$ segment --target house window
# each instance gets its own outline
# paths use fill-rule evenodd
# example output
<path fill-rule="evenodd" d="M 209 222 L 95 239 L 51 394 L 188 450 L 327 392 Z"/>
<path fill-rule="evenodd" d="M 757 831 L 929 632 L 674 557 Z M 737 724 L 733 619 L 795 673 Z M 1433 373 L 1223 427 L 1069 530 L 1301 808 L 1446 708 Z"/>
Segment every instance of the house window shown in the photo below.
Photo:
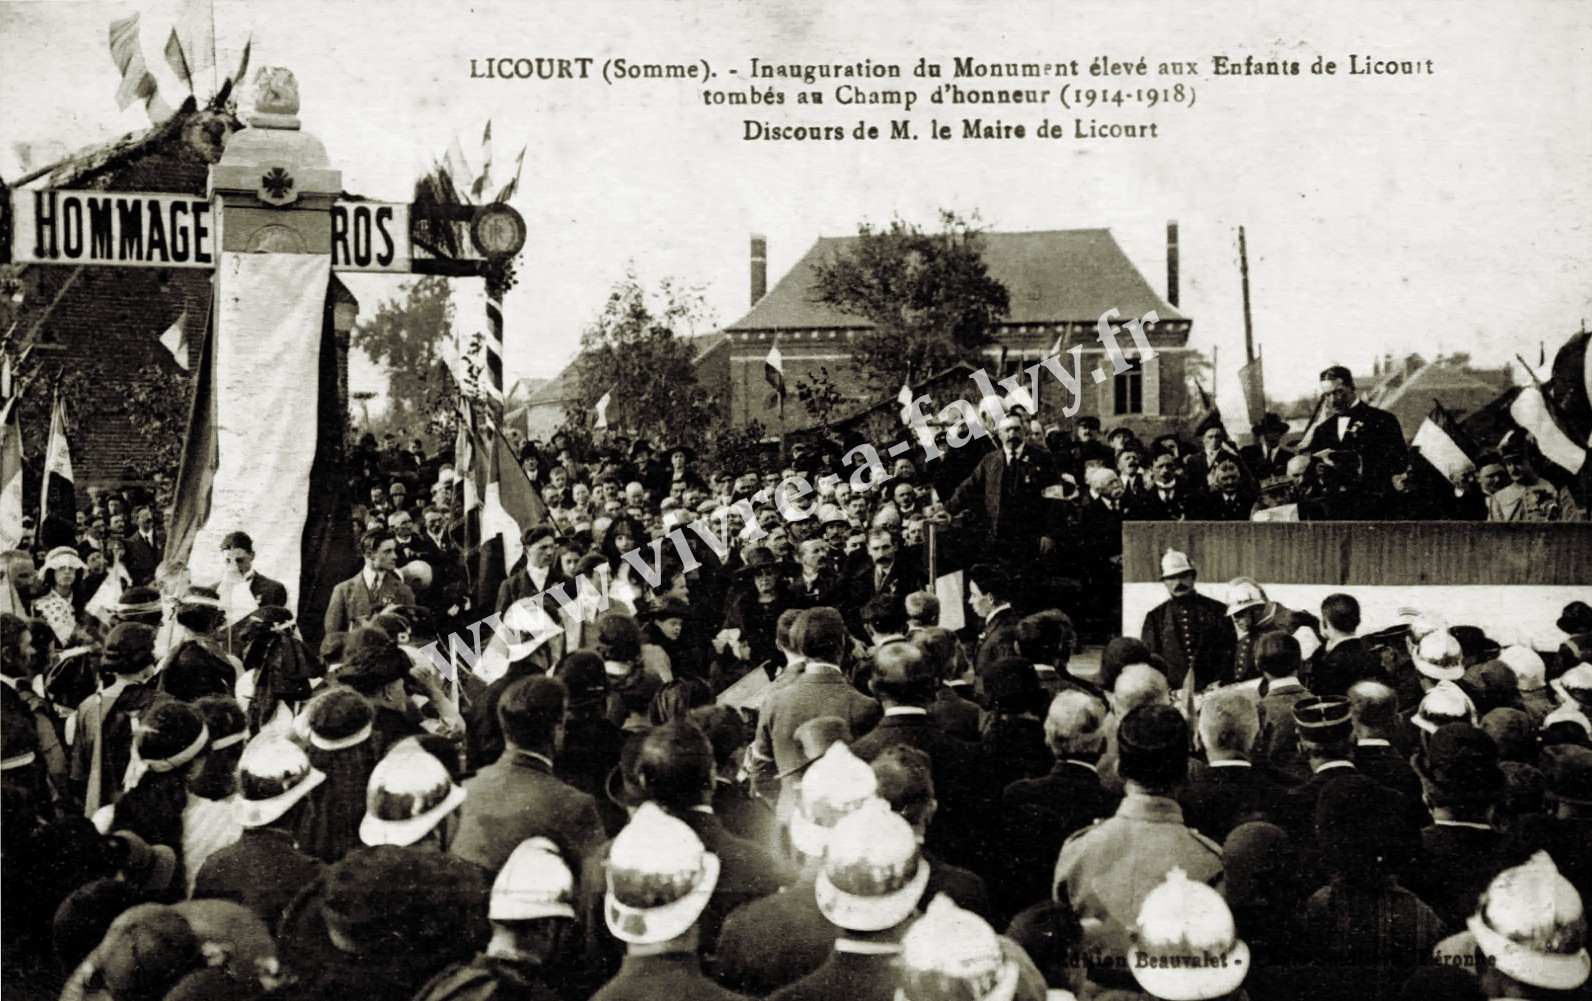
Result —
<path fill-rule="evenodd" d="M 1135 361 L 1132 368 L 1114 377 L 1113 410 L 1114 415 L 1140 414 L 1144 412 L 1143 397 L 1143 376 L 1142 367 Z"/>

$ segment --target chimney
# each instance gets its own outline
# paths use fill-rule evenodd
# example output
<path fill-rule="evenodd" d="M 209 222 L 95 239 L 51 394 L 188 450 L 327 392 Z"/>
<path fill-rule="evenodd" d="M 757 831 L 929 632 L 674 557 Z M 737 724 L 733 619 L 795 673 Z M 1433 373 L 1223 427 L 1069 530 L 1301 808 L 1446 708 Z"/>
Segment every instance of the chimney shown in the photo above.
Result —
<path fill-rule="evenodd" d="M 766 236 L 752 234 L 750 245 L 750 304 L 754 307 L 767 292 Z"/>
<path fill-rule="evenodd" d="M 1168 304 L 1174 307 L 1179 306 L 1179 262 L 1178 239 L 1178 224 L 1174 221 L 1169 221 L 1167 225 L 1167 292 L 1166 296 Z"/>

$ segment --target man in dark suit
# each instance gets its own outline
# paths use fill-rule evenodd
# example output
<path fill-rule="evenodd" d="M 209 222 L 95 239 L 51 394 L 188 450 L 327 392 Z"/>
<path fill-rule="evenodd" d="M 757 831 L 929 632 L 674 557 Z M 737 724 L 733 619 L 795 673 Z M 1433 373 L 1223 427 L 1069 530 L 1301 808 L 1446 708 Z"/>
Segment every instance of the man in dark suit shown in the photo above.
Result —
<path fill-rule="evenodd" d="M 1221 844 L 1234 828 L 1248 821 L 1273 819 L 1282 791 L 1263 770 L 1255 767 L 1251 758 L 1260 732 L 1260 715 L 1254 698 L 1238 688 L 1213 692 L 1200 707 L 1198 730 L 1206 761 L 1191 760 L 1188 783 L 1177 794 L 1187 825 Z"/>
<path fill-rule="evenodd" d="M 1019 421 L 1010 417 L 1000 420 L 1000 405 L 987 403 L 981 410 L 986 427 L 995 427 L 996 446 L 985 455 L 952 494 L 946 506 L 952 514 L 976 510 L 983 515 L 987 543 L 997 555 L 1019 568 L 1019 575 L 1037 569 L 1041 557 L 1048 556 L 1054 548 L 1043 491 L 1061 481 L 1050 452 L 1027 438 Z"/>
<path fill-rule="evenodd" d="M 1237 640 L 1236 631 L 1223 603 L 1198 593 L 1195 587 L 1197 570 L 1184 553 L 1169 549 L 1161 558 L 1162 581 L 1170 596 L 1169 600 L 1151 609 L 1144 619 L 1142 640 L 1151 653 L 1159 656 L 1166 662 L 1169 687 L 1176 689 L 1184 684 L 1188 674 L 1192 669 L 1196 691 L 1230 679 Z"/>
<path fill-rule="evenodd" d="M 852 742 L 851 749 L 862 760 L 871 762 L 888 748 L 902 743 L 929 754 L 934 788 L 939 801 L 938 822 L 929 830 L 930 847 L 957 860 L 964 859 L 981 823 L 978 752 L 974 746 L 941 731 L 927 711 L 935 697 L 937 685 L 932 663 L 913 642 L 896 642 L 880 647 L 869 684 L 883 709 L 883 717 L 872 731 Z"/>
<path fill-rule="evenodd" d="M 242 531 L 234 531 L 225 535 L 220 545 L 224 562 L 231 566 L 241 580 L 245 581 L 259 606 L 287 606 L 288 597 L 285 585 L 256 571 L 253 565 L 254 553 L 251 537 Z"/>
<path fill-rule="evenodd" d="M 1423 828 L 1432 821 L 1422 801 L 1422 783 L 1408 759 L 1394 742 L 1399 726 L 1399 699 L 1394 689 L 1377 681 L 1363 681 L 1352 685 L 1348 692 L 1354 740 L 1353 760 L 1360 771 L 1376 782 L 1401 794 L 1412 812 L 1410 821 L 1415 829 Z"/>
<path fill-rule="evenodd" d="M 534 596 L 569 579 L 563 572 L 557 557 L 558 544 L 554 528 L 550 525 L 539 525 L 526 530 L 522 538 L 525 555 L 525 565 L 500 585 L 495 609 L 500 616 L 517 601 Z"/>
<path fill-rule="evenodd" d="M 1021 616 L 1011 605 L 1012 583 L 1002 567 L 987 563 L 973 566 L 967 573 L 969 606 L 984 620 L 974 656 L 975 688 L 982 691 L 978 681 L 1000 660 L 1016 654 L 1017 634 Z"/>
<path fill-rule="evenodd" d="M 554 841 L 569 859 L 583 859 L 602 845 L 605 833 L 593 799 L 556 778 L 552 771 L 567 709 L 567 692 L 563 682 L 551 677 L 535 676 L 519 680 L 505 691 L 497 707 L 506 747 L 497 762 L 484 768 L 464 784 L 468 797 L 460 810 L 458 831 L 448 851 L 495 874 L 522 840 L 542 835 Z"/>
<path fill-rule="evenodd" d="M 377 613 L 389 605 L 414 605 L 415 598 L 410 588 L 402 583 L 395 571 L 397 544 L 392 532 L 384 528 L 367 531 L 361 538 L 361 547 L 366 566 L 357 575 L 336 585 L 326 611 L 325 633 L 345 632 Z"/>
<path fill-rule="evenodd" d="M 1288 832 L 1296 847 L 1314 845 L 1316 809 L 1321 793 L 1330 783 L 1345 775 L 1358 774 L 1352 759 L 1353 749 L 1352 726 L 1347 699 L 1335 697 L 1311 697 L 1299 701 L 1293 708 L 1294 725 L 1311 773 L 1309 780 L 1285 792 L 1279 808 L 1278 825 Z M 1318 854 L 1309 857 L 1309 876 L 1323 880 L 1323 862 Z"/>
<path fill-rule="evenodd" d="M 1105 789 L 1095 768 L 1105 745 L 1105 707 L 1101 702 L 1083 691 L 1065 690 L 1050 703 L 1044 724 L 1045 737 L 1056 763 L 1048 775 L 1009 783 L 1002 793 L 997 822 L 991 829 L 1013 832 L 1015 836 L 989 862 L 997 910 L 1007 919 L 1045 897 L 1060 846 L 1073 834 L 1114 813 L 1121 796 Z"/>
<path fill-rule="evenodd" d="M 1301 662 L 1299 642 L 1294 636 L 1279 632 L 1269 632 L 1261 636 L 1255 645 L 1255 660 L 1265 679 L 1265 692 L 1259 703 L 1260 735 L 1257 757 L 1275 773 L 1285 777 L 1291 782 L 1305 782 L 1311 773 L 1300 747 L 1295 724 L 1295 707 L 1313 696 L 1298 679 Z"/>
<path fill-rule="evenodd" d="M 1396 416 L 1387 411 L 1378 409 L 1358 400 L 1352 373 L 1344 366 L 1332 366 L 1320 374 L 1321 403 L 1318 419 L 1300 443 L 1299 451 L 1317 454 L 1332 451 L 1352 452 L 1359 456 L 1360 481 L 1371 495 L 1378 495 L 1388 489 L 1392 476 L 1407 467 L 1407 449 L 1404 436 Z"/>
<path fill-rule="evenodd" d="M 858 637 L 866 635 L 860 615 L 862 608 L 875 597 L 883 596 L 894 599 L 899 606 L 906 595 L 925 587 L 925 575 L 921 568 L 899 557 L 896 536 L 889 528 L 877 527 L 868 532 L 867 560 L 861 560 L 845 581 L 845 608 L 849 625 Z"/>
<path fill-rule="evenodd" d="M 1251 477 L 1258 482 L 1285 475 L 1288 460 L 1294 455 L 1293 451 L 1282 446 L 1281 439 L 1290 429 L 1277 413 L 1265 413 L 1262 423 L 1252 426 L 1255 442 L 1240 449 L 1240 458 Z"/>
<path fill-rule="evenodd" d="M 1345 695 L 1356 682 L 1380 678 L 1384 674 L 1379 656 L 1355 633 L 1360 624 L 1360 609 L 1357 601 L 1351 595 L 1339 593 L 1327 596 L 1321 606 L 1321 620 L 1324 643 L 1309 659 L 1304 676 L 1312 692 L 1324 695 Z"/>
<path fill-rule="evenodd" d="M 1429 904 L 1452 930 L 1460 929 L 1476 909 L 1476 902 L 1497 874 L 1508 866 L 1524 860 L 1525 853 L 1515 855 L 1504 834 L 1492 828 L 1489 816 L 1504 794 L 1505 778 L 1499 767 L 1497 747 L 1488 735 L 1464 722 L 1439 726 L 1416 761 L 1426 800 L 1432 805 L 1433 822 L 1421 831 L 1421 864 L 1411 867 L 1407 888 Z"/>
<path fill-rule="evenodd" d="M 1214 487 L 1188 506 L 1188 520 L 1213 521 L 1246 521 L 1250 519 L 1257 497 L 1255 489 L 1244 480 L 1241 462 L 1236 452 L 1222 451 L 1213 460 L 1211 478 Z"/>
<path fill-rule="evenodd" d="M 803 540 L 797 551 L 798 574 L 793 577 L 791 584 L 792 591 L 807 607 L 828 606 L 838 607 L 842 600 L 842 582 L 832 558 L 832 549 L 828 541 L 819 536 Z"/>
<path fill-rule="evenodd" d="M 129 574 L 132 586 L 145 586 L 152 582 L 162 557 L 164 541 L 156 530 L 153 512 L 148 506 L 137 508 L 133 515 L 135 530 L 126 536 L 126 551 L 122 561 Z"/>
<path fill-rule="evenodd" d="M 1196 492 L 1184 482 L 1181 463 L 1177 455 L 1169 451 L 1161 451 L 1152 459 L 1149 485 L 1133 497 L 1126 514 L 1128 520 L 1158 521 L 1184 521 Z"/>

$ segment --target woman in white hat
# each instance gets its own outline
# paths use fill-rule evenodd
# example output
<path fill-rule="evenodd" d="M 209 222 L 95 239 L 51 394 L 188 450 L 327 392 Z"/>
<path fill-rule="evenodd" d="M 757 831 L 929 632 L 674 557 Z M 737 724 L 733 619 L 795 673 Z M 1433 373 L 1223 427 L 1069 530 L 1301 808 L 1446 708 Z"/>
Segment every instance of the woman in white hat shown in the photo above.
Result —
<path fill-rule="evenodd" d="M 444 765 L 424 749 L 416 739 L 410 738 L 396 744 L 372 771 L 368 786 L 365 815 L 359 827 L 360 840 L 367 846 L 387 845 L 432 847 L 441 850 L 447 850 L 451 832 L 445 822 L 466 799 L 466 790 L 455 783 Z"/>
<path fill-rule="evenodd" d="M 46 592 L 34 602 L 34 614 L 47 622 L 62 646 L 68 646 L 78 632 L 79 617 L 87 595 L 78 596 L 77 582 L 86 567 L 76 550 L 69 546 L 61 546 L 50 550 L 45 559 L 43 575 Z"/>
<path fill-rule="evenodd" d="M 1183 869 L 1174 867 L 1161 884 L 1145 896 L 1138 916 L 1128 961 L 1133 978 L 1150 997 L 1172 1001 L 1203 1001 L 1244 996 L 1240 988 L 1251 967 L 1247 943 L 1238 938 L 1232 915 L 1221 894 L 1206 884 L 1189 879 Z"/>

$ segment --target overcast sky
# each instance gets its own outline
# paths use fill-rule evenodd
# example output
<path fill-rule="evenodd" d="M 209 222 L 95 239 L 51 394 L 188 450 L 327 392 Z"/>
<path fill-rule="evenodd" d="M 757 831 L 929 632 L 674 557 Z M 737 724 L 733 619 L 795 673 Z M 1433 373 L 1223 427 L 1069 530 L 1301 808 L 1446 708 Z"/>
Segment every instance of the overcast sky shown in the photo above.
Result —
<path fill-rule="evenodd" d="M 1165 289 L 1165 222 L 1181 222 L 1183 298 L 1196 346 L 1219 346 L 1225 384 L 1243 351 L 1235 226 L 1248 228 L 1254 321 L 1274 398 L 1310 392 L 1319 368 L 1341 361 L 1366 374 L 1377 354 L 1468 350 L 1487 362 L 1554 349 L 1592 310 L 1592 3 L 1040 4 L 485 3 L 216 0 L 218 62 L 230 69 L 252 35 L 253 66 L 286 65 L 299 79 L 304 127 L 322 139 L 349 192 L 407 202 L 415 179 L 458 135 L 476 165 L 483 123 L 493 120 L 496 175 L 528 144 L 518 206 L 531 228 L 517 287 L 507 302 L 507 364 L 511 376 L 549 376 L 562 368 L 629 261 L 647 281 L 670 275 L 704 285 L 721 325 L 746 312 L 748 234 L 767 234 L 771 286 L 819 236 L 853 234 L 859 220 L 932 222 L 940 206 L 973 213 L 997 231 L 1109 227 L 1155 288 Z M 1149 86 L 1159 61 L 1197 60 L 1195 106 L 1072 113 L 1055 105 L 1055 78 L 1049 107 L 968 110 L 928 104 L 922 95 L 940 81 L 897 80 L 920 91 L 916 127 L 981 115 L 1034 126 L 1046 118 L 1158 123 L 1157 140 L 743 142 L 741 118 L 853 126 L 860 116 L 885 125 L 898 111 L 835 106 L 835 81 L 819 81 L 823 108 L 705 108 L 699 82 L 472 81 L 470 58 L 539 56 L 710 64 L 717 88 L 734 89 L 754 57 L 765 62 L 941 62 L 949 75 L 952 58 L 1089 63 L 1094 56 L 1151 61 Z M 17 177 L 23 155 L 38 162 L 148 124 L 139 106 L 118 113 L 106 30 L 113 19 L 143 10 L 143 45 L 169 96 L 184 96 L 158 54 L 180 3 L 0 3 L 0 102 L 7 122 L 0 176 Z M 1300 77 L 1213 78 L 1212 56 L 1297 59 Z M 1433 61 L 1433 76 L 1347 76 L 1348 56 Z M 369 311 L 396 282 L 363 276 L 352 283 Z M 1317 54 L 1340 63 L 1334 78 L 1308 73 Z M 473 323 L 480 310 L 474 292 L 460 294 L 462 319 Z"/>

